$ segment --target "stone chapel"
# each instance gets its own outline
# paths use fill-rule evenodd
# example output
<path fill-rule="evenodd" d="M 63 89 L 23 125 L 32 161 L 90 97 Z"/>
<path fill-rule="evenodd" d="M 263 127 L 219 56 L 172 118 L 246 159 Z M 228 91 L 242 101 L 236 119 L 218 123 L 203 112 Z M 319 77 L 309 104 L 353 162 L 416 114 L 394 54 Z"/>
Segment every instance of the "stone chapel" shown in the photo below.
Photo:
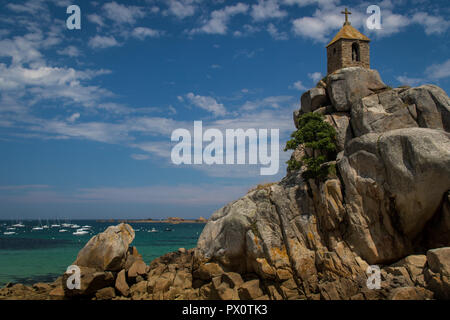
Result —
<path fill-rule="evenodd" d="M 361 33 L 351 25 L 348 18 L 351 13 L 346 9 L 342 14 L 345 14 L 345 22 L 342 28 L 331 41 L 327 46 L 327 63 L 328 75 L 342 68 L 359 66 L 370 69 L 370 39 Z"/>

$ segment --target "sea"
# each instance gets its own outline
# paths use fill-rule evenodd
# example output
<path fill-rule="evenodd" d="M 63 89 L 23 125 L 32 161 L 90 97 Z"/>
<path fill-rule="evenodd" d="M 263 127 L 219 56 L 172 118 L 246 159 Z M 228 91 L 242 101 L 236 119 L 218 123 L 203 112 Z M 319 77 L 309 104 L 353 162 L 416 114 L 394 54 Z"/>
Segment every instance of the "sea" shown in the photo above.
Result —
<path fill-rule="evenodd" d="M 0 288 L 9 283 L 20 283 L 29 285 L 39 282 L 52 282 L 65 272 L 67 268 L 74 262 L 79 251 L 95 235 L 104 231 L 107 227 L 119 224 L 115 222 L 99 222 L 91 220 L 56 221 L 49 221 L 48 228 L 39 228 L 48 224 L 38 221 L 24 221 L 20 222 L 0 221 Z M 143 257 L 144 261 L 148 264 L 156 258 L 180 248 L 190 249 L 195 247 L 198 239 L 205 225 L 193 223 L 172 224 L 158 223 L 130 223 L 135 231 L 135 239 L 132 244 L 137 247 L 138 251 Z M 70 227 L 62 227 L 63 223 L 73 225 Z M 14 227 L 17 223 L 25 225 L 22 227 L 18 226 Z M 83 229 L 83 231 L 77 233 L 77 229 Z"/>

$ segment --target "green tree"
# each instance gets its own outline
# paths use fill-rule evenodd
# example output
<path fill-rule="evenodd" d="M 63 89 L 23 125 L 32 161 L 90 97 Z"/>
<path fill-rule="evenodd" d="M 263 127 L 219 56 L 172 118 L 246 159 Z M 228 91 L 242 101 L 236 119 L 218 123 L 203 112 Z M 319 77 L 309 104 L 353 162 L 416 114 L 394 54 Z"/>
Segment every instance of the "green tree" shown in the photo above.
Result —
<path fill-rule="evenodd" d="M 323 165 L 336 158 L 336 131 L 329 123 L 325 122 L 322 115 L 315 113 L 306 113 L 299 118 L 298 123 L 298 130 L 292 133 L 291 138 L 286 144 L 285 151 L 294 150 L 300 145 L 313 150 L 313 156 L 305 155 L 300 162 L 292 159 L 287 162 L 289 170 L 299 170 L 303 164 L 307 169 L 303 174 L 305 179 L 313 178 L 324 179 L 330 172 L 335 170 L 334 166 Z"/>

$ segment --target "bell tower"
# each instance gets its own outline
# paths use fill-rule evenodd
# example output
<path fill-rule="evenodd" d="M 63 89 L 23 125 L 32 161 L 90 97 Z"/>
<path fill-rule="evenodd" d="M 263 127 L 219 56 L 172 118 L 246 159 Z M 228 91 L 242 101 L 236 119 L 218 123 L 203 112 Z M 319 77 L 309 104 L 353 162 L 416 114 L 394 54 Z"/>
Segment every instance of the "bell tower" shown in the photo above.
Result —
<path fill-rule="evenodd" d="M 343 26 L 341 29 L 327 46 L 327 56 L 328 74 L 330 74 L 337 70 L 348 67 L 358 66 L 370 69 L 370 39 L 361 33 L 350 24 L 349 17 L 352 13 L 346 8 L 341 14 L 345 14 L 345 21 Z"/>

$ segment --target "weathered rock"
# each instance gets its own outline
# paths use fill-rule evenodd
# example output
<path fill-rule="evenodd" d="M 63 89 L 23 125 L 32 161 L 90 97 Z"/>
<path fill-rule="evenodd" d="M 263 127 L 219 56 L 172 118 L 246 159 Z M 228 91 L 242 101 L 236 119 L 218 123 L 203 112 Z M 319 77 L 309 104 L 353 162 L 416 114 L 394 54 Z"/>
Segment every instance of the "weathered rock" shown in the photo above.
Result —
<path fill-rule="evenodd" d="M 148 283 L 147 281 L 144 281 L 137 283 L 130 287 L 130 294 L 132 298 L 132 299 L 136 300 L 140 299 L 145 295 L 148 293 Z"/>
<path fill-rule="evenodd" d="M 301 100 L 301 108 L 302 112 L 306 113 L 311 112 L 317 109 L 318 107 L 323 106 L 327 106 L 329 103 L 329 101 L 326 90 L 323 88 L 316 87 L 309 90 L 302 95 Z"/>
<path fill-rule="evenodd" d="M 111 271 L 119 271 L 124 267 L 128 249 L 135 236 L 134 230 L 128 224 L 121 224 L 117 226 L 112 226 L 102 233 L 99 234 L 90 239 L 83 249 L 79 252 L 76 261 L 72 264 L 82 267 L 94 268 L 98 270 Z"/>
<path fill-rule="evenodd" d="M 433 293 L 423 288 L 407 287 L 401 287 L 393 290 L 392 294 L 391 292 L 390 300 L 421 300 L 430 299 L 433 297 Z"/>
<path fill-rule="evenodd" d="M 426 255 L 411 255 L 399 261 L 392 265 L 394 267 L 404 267 L 408 272 L 410 279 L 416 284 L 424 286 L 423 277 L 423 271 L 427 261 Z"/>
<path fill-rule="evenodd" d="M 125 270 L 121 270 L 118 274 L 115 283 L 115 287 L 119 293 L 126 297 L 129 296 L 129 289 L 130 289 L 126 280 L 126 272 Z"/>
<path fill-rule="evenodd" d="M 417 127 L 419 126 L 410 110 L 415 105 L 410 105 L 404 102 L 403 101 L 395 90 L 389 90 L 378 94 L 374 94 L 362 99 L 353 105 L 351 111 L 351 119 L 353 131 L 357 137 L 368 133 L 381 133 L 396 129 Z"/>
<path fill-rule="evenodd" d="M 206 263 L 206 264 L 199 265 L 201 266 L 194 272 L 194 276 L 202 280 L 208 281 L 217 276 L 221 276 L 224 272 L 220 266 L 218 264 L 214 263 Z"/>
<path fill-rule="evenodd" d="M 450 246 L 445 248 L 440 248 L 427 251 L 427 260 L 429 268 L 435 273 L 439 273 L 443 276 L 450 277 Z"/>
<path fill-rule="evenodd" d="M 136 260 L 133 264 L 128 271 L 128 277 L 131 278 L 136 278 L 136 277 L 145 275 L 147 270 L 146 271 L 147 266 L 144 261 L 140 260 Z"/>
<path fill-rule="evenodd" d="M 64 290 L 62 286 L 58 286 L 49 292 L 49 297 L 52 299 L 56 300 L 60 300 L 64 299 L 65 294 Z"/>
<path fill-rule="evenodd" d="M 110 272 L 104 272 L 98 271 L 94 268 L 80 267 L 80 271 L 81 289 L 69 289 L 67 285 L 67 281 L 70 275 L 65 273 L 62 278 L 62 283 L 66 297 L 87 296 L 93 296 L 99 290 L 104 288 L 109 287 L 114 285 L 114 275 Z"/>
<path fill-rule="evenodd" d="M 106 287 L 108 288 L 99 289 L 101 290 L 97 291 L 95 295 L 97 300 L 110 300 L 116 297 L 114 288 L 110 287 Z"/>
<path fill-rule="evenodd" d="M 34 289 L 39 292 L 49 292 L 53 289 L 52 288 L 49 284 L 43 283 L 37 283 L 32 285 L 33 289 Z"/>
<path fill-rule="evenodd" d="M 384 134 L 369 134 L 352 140 L 346 148 L 346 154 L 338 164 L 346 190 L 347 213 L 350 220 L 347 241 L 361 257 L 371 264 L 398 260 L 412 252 L 412 241 L 421 231 L 436 212 L 444 195 L 450 187 L 450 135 L 442 131 L 417 128 L 392 130 Z"/>
<path fill-rule="evenodd" d="M 350 125 L 350 116 L 346 113 L 334 113 L 325 117 L 325 121 L 329 123 L 335 128 L 337 135 L 336 143 L 337 147 L 337 152 L 344 151 L 346 143 L 350 141 L 353 137 L 352 129 Z"/>
<path fill-rule="evenodd" d="M 387 88 L 387 87 L 382 81 L 377 71 L 358 67 L 352 67 L 339 70 L 327 77 L 327 89 L 332 103 L 337 111 L 350 111 L 355 104 L 361 99 L 375 93 Z"/>
<path fill-rule="evenodd" d="M 224 273 L 221 277 L 221 282 L 227 283 L 230 288 L 236 288 L 242 285 L 244 282 L 240 274 L 233 272 L 227 272 L 229 273 Z"/>
<path fill-rule="evenodd" d="M 238 290 L 239 296 L 241 300 L 253 300 L 258 298 L 264 295 L 263 291 L 261 289 L 259 280 L 258 281 L 257 279 L 246 282 L 240 286 Z"/>
<path fill-rule="evenodd" d="M 401 93 L 402 100 L 411 105 L 414 104 L 417 110 L 417 121 L 420 127 L 438 129 L 443 130 L 445 125 L 446 130 L 449 131 L 450 125 L 450 100 L 443 90 L 435 86 L 430 85 L 426 85 L 416 88 L 412 88 Z"/>

